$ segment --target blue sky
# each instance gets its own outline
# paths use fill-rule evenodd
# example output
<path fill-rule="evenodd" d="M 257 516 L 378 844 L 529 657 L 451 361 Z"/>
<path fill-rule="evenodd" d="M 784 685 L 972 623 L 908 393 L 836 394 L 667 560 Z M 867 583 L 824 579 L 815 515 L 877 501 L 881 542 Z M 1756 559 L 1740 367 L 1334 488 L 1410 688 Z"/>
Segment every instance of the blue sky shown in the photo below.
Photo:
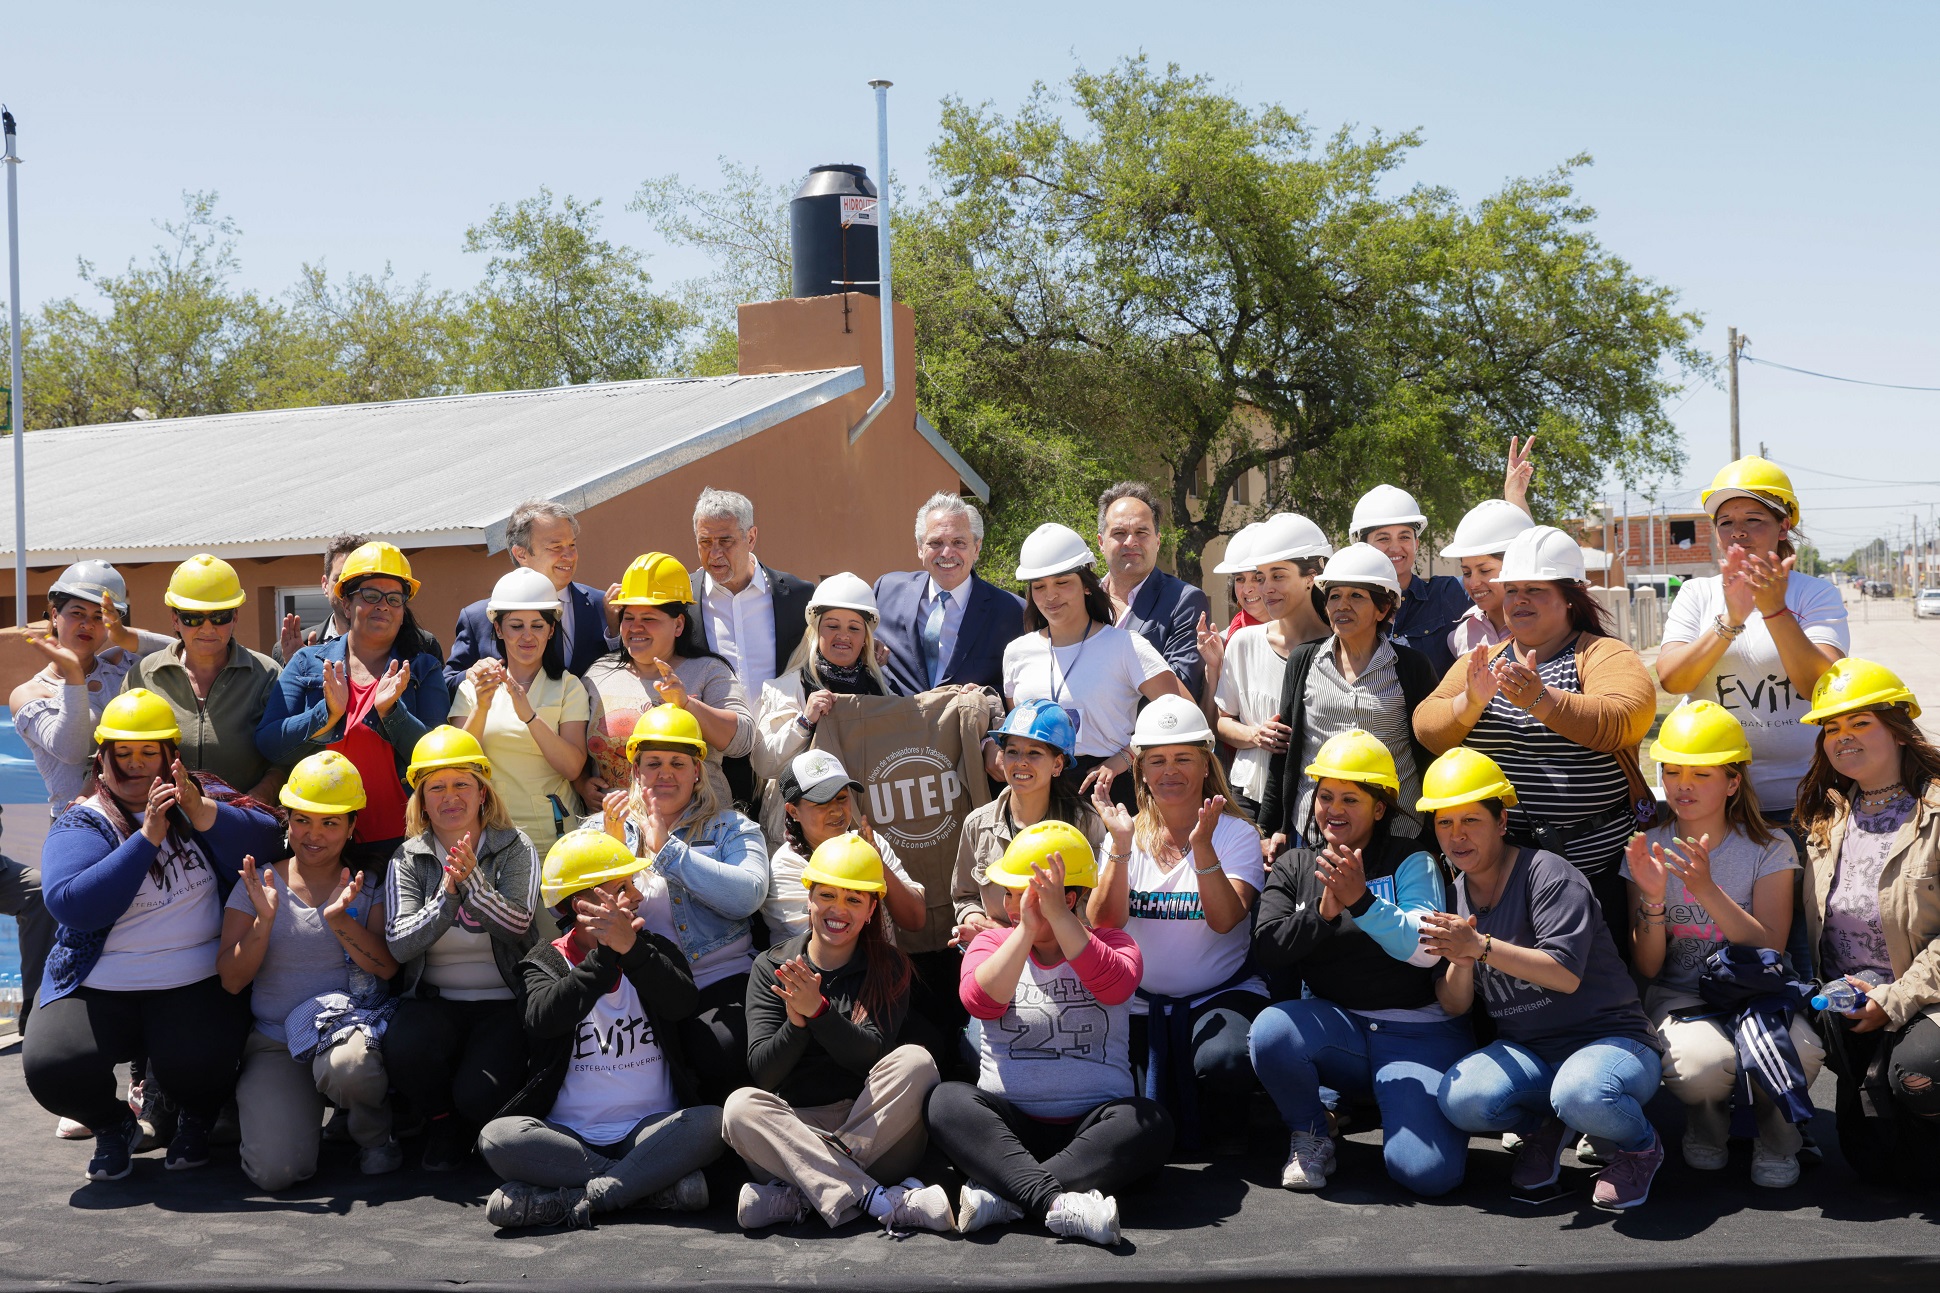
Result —
<path fill-rule="evenodd" d="M 30 306 L 74 292 L 77 255 L 110 269 L 148 248 L 185 189 L 215 189 L 241 227 L 244 281 L 280 292 L 305 260 L 467 286 L 479 269 L 460 249 L 464 226 L 539 187 L 605 201 L 611 235 L 655 252 L 650 268 L 667 284 L 702 267 L 663 249 L 624 204 L 642 179 L 671 172 L 706 181 L 723 155 L 791 180 L 819 161 L 875 160 L 871 76 L 892 78 L 892 163 L 904 179 L 920 177 L 944 95 L 1014 107 L 1032 84 L 1139 51 L 1208 75 L 1241 97 L 1303 111 L 1315 127 L 1421 128 L 1427 140 L 1404 175 L 1472 197 L 1586 151 L 1597 161 L 1580 179 L 1605 243 L 1706 316 L 1705 345 L 1722 354 L 1727 324 L 1749 333 L 1754 356 L 1838 375 L 1940 387 L 1939 183 L 1932 131 L 1940 94 L 1940 7 L 1929 5 L 1227 3 L 729 4 L 342 3 L 326 6 L 15 1 L 0 41 L 0 94 L 22 120 L 23 293 Z M 1935 512 L 1940 486 L 1874 483 L 1940 480 L 1940 393 L 1874 391 L 1747 365 L 1742 396 L 1743 441 L 1799 469 L 1808 532 L 1830 553 Z M 1724 392 L 1698 388 L 1676 411 L 1692 464 L 1664 495 L 1680 506 L 1728 455 Z"/>

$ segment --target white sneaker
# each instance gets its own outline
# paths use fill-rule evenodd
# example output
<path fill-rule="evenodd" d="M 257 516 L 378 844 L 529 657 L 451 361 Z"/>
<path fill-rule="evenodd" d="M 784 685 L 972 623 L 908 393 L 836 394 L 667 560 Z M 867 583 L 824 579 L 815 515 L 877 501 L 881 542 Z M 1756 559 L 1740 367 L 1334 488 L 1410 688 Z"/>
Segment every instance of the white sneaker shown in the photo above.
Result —
<path fill-rule="evenodd" d="M 741 1186 L 737 1202 L 737 1222 L 743 1229 L 754 1230 L 776 1225 L 793 1225 L 803 1221 L 808 1211 L 806 1200 L 795 1186 L 788 1184 L 759 1184 L 749 1181 Z"/>
<path fill-rule="evenodd" d="M 973 1182 L 966 1182 L 960 1189 L 957 1211 L 957 1232 L 963 1234 L 968 1234 L 988 1226 L 1013 1223 L 1023 1218 L 1023 1211 L 1018 1205 Z"/>
<path fill-rule="evenodd" d="M 1283 1169 L 1282 1187 L 1294 1190 L 1317 1190 L 1324 1188 L 1335 1165 L 1335 1146 L 1330 1137 L 1306 1131 L 1296 1131 L 1291 1134 L 1289 1152 Z"/>
<path fill-rule="evenodd" d="M 1796 1155 L 1780 1153 L 1770 1150 L 1761 1142 L 1755 1140 L 1751 1168 L 1751 1179 L 1755 1185 L 1766 1188 L 1779 1189 L 1787 1188 L 1797 1183 L 1800 1177 L 1800 1165 Z"/>
<path fill-rule="evenodd" d="M 1725 1168 L 1730 1160 L 1727 1145 L 1709 1143 L 1697 1139 L 1687 1131 L 1681 1142 L 1681 1155 L 1687 1166 L 1699 1171 L 1717 1171 Z"/>
<path fill-rule="evenodd" d="M 85 1140 L 92 1139 L 94 1134 L 90 1128 L 72 1118 L 62 1117 L 58 1120 L 55 1135 L 62 1140 Z"/>
<path fill-rule="evenodd" d="M 1093 1190 L 1084 1193 L 1066 1192 L 1055 1196 L 1046 1218 L 1047 1227 L 1060 1236 L 1078 1239 L 1108 1247 L 1117 1244 L 1121 1238 L 1117 1204 L 1114 1198 Z"/>
<path fill-rule="evenodd" d="M 941 1186 L 934 1185 L 911 1188 L 907 1184 L 882 1188 L 882 1197 L 889 1207 L 881 1219 L 885 1230 L 894 1237 L 919 1229 L 940 1232 L 950 1232 L 956 1230 L 956 1220 L 946 1192 Z"/>

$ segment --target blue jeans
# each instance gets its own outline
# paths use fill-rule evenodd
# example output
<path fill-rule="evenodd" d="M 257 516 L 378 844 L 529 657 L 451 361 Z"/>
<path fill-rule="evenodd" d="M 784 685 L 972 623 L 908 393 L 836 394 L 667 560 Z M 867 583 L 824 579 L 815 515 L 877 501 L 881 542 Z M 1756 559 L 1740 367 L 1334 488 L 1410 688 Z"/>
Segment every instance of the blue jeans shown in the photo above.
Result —
<path fill-rule="evenodd" d="M 1280 1002 L 1264 1010 L 1253 1022 L 1250 1044 L 1253 1067 L 1291 1130 L 1325 1133 L 1326 1121 L 1321 1085 L 1361 1099 L 1371 1094 L 1380 1109 L 1385 1163 L 1390 1177 L 1417 1195 L 1435 1197 L 1456 1188 L 1463 1180 L 1468 1138 L 1442 1112 L 1437 1096 L 1445 1070 L 1469 1052 L 1474 1042 L 1465 1017 L 1433 1022 L 1373 1021 L 1322 999 L 1308 998 Z"/>
<path fill-rule="evenodd" d="M 1585 1044 L 1559 1065 L 1551 1065 L 1532 1051 L 1513 1042 L 1498 1041 L 1461 1059 L 1444 1076 L 1438 1097 L 1442 1111 L 1454 1125 L 1471 1133 L 1534 1132 L 1552 1115 L 1576 1131 L 1614 1143 L 1621 1150 L 1634 1152 L 1649 1148 L 1656 1134 L 1641 1108 L 1661 1084 L 1661 1056 L 1646 1043 L 1628 1038 L 1608 1037 Z"/>

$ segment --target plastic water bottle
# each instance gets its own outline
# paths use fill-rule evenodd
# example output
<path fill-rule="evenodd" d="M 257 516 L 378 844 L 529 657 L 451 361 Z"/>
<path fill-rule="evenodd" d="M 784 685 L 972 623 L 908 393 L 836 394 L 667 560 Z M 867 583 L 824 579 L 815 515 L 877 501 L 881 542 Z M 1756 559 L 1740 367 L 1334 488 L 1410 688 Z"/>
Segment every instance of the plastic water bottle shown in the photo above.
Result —
<path fill-rule="evenodd" d="M 1839 978 L 1822 985 L 1820 991 L 1811 998 L 1810 1003 L 1815 1010 L 1851 1015 L 1866 1001 L 1868 995 L 1857 988 L 1846 978 Z M 1881 985 L 1878 976 L 1869 970 L 1853 976 L 1876 987 Z"/>

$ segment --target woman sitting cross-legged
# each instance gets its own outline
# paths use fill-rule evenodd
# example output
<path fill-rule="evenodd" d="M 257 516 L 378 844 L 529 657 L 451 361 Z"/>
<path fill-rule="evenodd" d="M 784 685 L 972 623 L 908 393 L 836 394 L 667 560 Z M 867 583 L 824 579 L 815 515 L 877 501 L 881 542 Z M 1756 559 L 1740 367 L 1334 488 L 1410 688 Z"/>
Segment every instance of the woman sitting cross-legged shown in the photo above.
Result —
<path fill-rule="evenodd" d="M 748 1066 L 754 1085 L 734 1092 L 723 1110 L 723 1135 L 756 1177 L 740 1193 L 736 1217 L 744 1230 L 800 1222 L 812 1208 L 833 1228 L 866 1213 L 892 1232 L 911 1227 L 945 1232 L 955 1225 L 944 1189 L 905 1178 L 927 1146 L 922 1106 L 940 1078 L 931 1055 L 920 1046 L 896 1043 L 908 1011 L 913 969 L 907 957 L 887 942 L 881 910 L 885 884 L 880 856 L 862 837 L 851 832 L 821 844 L 801 877 L 809 892 L 810 929 L 757 957 L 747 990 Z"/>
<path fill-rule="evenodd" d="M 969 1178 L 959 1195 L 958 1230 L 963 1233 L 1028 1217 L 1042 1217 L 1052 1233 L 1110 1246 L 1120 1239 L 1115 1191 L 1159 1170 L 1173 1146 L 1172 1119 L 1156 1101 L 1136 1096 L 1129 1060 L 1130 1004 L 1144 965 L 1137 943 L 1121 929 L 1089 929 L 1082 913 L 1097 878 L 1095 855 L 1082 832 L 1064 821 L 1046 820 L 1020 830 L 985 879 L 1004 888 L 1007 926 L 978 933 L 965 953 L 960 995 L 968 1012 L 980 1022 L 980 1075 L 976 1084 L 949 1081 L 932 1092 L 927 1113 L 931 1134 Z"/>
<path fill-rule="evenodd" d="M 1511 846 L 1505 838 L 1515 791 L 1489 757 L 1459 746 L 1438 757 L 1423 778 L 1420 810 L 1430 812 L 1442 857 L 1455 871 L 1456 911 L 1422 916 L 1424 946 L 1448 963 L 1437 986 L 1438 1000 L 1451 1015 L 1466 1015 L 1479 995 L 1499 1039 L 1458 1061 L 1445 1075 L 1438 1095 L 1443 1114 L 1456 1126 L 1479 1135 L 1518 1131 L 1523 1137 L 1510 1178 L 1521 1198 L 1551 1190 L 1560 1176 L 1560 1157 L 1571 1129 L 1614 1143 L 1610 1161 L 1598 1172 L 1592 1200 L 1598 1208 L 1619 1212 L 1644 1202 L 1665 1150 L 1643 1107 L 1660 1085 L 1662 1040 L 1650 1025 L 1585 875 L 1557 854 Z"/>
<path fill-rule="evenodd" d="M 594 1216 L 634 1206 L 687 1211 L 705 1208 L 709 1194 L 701 1169 L 721 1155 L 720 1108 L 699 1103 L 675 1024 L 695 1011 L 699 995 L 677 945 L 646 928 L 633 878 L 642 864 L 622 843 L 600 830 L 580 829 L 557 840 L 544 862 L 540 895 L 570 932 L 530 952 L 522 962 L 522 1008 L 531 1057 L 529 1082 L 480 1136 L 480 1153 L 505 1182 L 488 1200 L 487 1221 L 504 1228 L 558 1225 L 590 1227 Z"/>
<path fill-rule="evenodd" d="M 1445 1118 L 1436 1100 L 1444 1071 L 1474 1047 L 1467 1017 L 1448 1013 L 1435 998 L 1436 957 L 1421 946 L 1422 917 L 1446 907 L 1440 868 L 1418 841 L 1390 835 L 1399 780 L 1393 756 L 1373 734 L 1353 728 L 1327 740 L 1306 772 L 1315 782 L 1313 819 L 1299 825 L 1301 838 L 1324 840 L 1322 850 L 1296 849 L 1277 859 L 1260 900 L 1252 947 L 1252 962 L 1266 972 L 1292 971 L 1306 984 L 1307 996 L 1278 1002 L 1258 1014 L 1249 1037 L 1253 1066 L 1293 1134 L 1281 1182 L 1288 1189 L 1315 1190 L 1325 1187 L 1336 1159 L 1321 1087 L 1378 1103 L 1388 1175 L 1418 1195 L 1440 1196 L 1462 1183 L 1468 1138 Z"/>
<path fill-rule="evenodd" d="M 287 1027 L 293 1012 L 327 994 L 342 994 L 345 1008 L 368 1008 L 391 999 L 382 987 L 400 968 L 386 944 L 383 895 L 378 880 L 342 865 L 366 796 L 357 766 L 338 751 L 326 750 L 300 761 L 281 788 L 280 800 L 289 813 L 290 859 L 259 872 L 247 861 L 225 909 L 217 967 L 224 987 L 238 996 L 247 990 L 255 1024 L 245 1043 L 236 1094 L 241 1134 L 241 1167 L 261 1190 L 282 1190 L 313 1175 L 319 1158 L 322 1115 L 328 1102 L 347 1108 L 349 1137 L 359 1146 L 359 1170 L 372 1175 L 394 1171 L 403 1164 L 401 1151 L 393 1137 L 388 1078 L 373 1027 L 351 1027 L 320 1049 L 316 1025 L 293 1037 Z"/>

